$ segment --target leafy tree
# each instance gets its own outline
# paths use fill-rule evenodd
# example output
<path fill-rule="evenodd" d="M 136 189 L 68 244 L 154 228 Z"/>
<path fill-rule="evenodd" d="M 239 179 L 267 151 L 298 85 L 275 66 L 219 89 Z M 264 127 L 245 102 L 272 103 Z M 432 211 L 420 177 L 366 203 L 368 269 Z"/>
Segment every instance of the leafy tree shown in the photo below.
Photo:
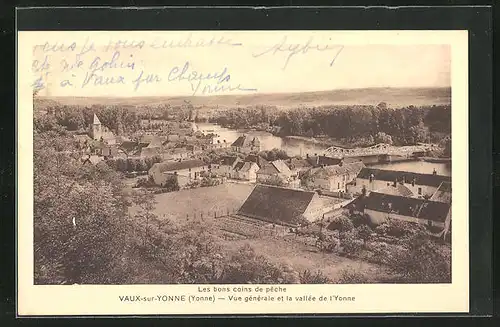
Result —
<path fill-rule="evenodd" d="M 111 274 L 122 252 L 123 228 L 122 219 L 126 212 L 127 204 L 121 192 L 123 187 L 118 177 L 105 165 L 83 167 L 79 161 L 63 150 L 71 149 L 71 138 L 57 137 L 50 133 L 36 135 L 34 142 L 34 211 L 35 283 L 40 284 L 65 283 L 110 283 L 119 275 Z"/>
<path fill-rule="evenodd" d="M 392 137 L 389 135 L 383 132 L 378 132 L 376 136 L 375 137 L 375 142 L 378 143 L 384 143 L 392 145 L 393 143 Z"/>
<path fill-rule="evenodd" d="M 396 273 L 400 274 L 405 282 L 412 283 L 451 283 L 451 251 L 445 247 L 437 244 L 427 236 L 420 235 L 416 235 L 407 242 L 405 251 L 399 252 L 392 261 L 391 266 Z"/>
<path fill-rule="evenodd" d="M 247 244 L 242 247 L 229 259 L 224 268 L 223 274 L 221 279 L 221 283 L 235 284 L 256 283 L 295 284 L 300 283 L 300 276 L 290 265 L 274 264 L 269 259 L 262 255 L 258 255 L 250 245 Z"/>

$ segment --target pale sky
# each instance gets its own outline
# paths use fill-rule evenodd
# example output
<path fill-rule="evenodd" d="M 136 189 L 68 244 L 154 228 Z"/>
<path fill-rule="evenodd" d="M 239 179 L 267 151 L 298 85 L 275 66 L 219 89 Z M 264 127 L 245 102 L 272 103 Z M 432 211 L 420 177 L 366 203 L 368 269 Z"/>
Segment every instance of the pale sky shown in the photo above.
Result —
<path fill-rule="evenodd" d="M 21 43 L 31 45 L 33 56 L 33 81 L 43 75 L 44 88 L 39 95 L 62 96 L 174 96 L 297 92 L 373 87 L 449 87 L 451 78 L 451 48 L 446 34 L 433 31 L 364 32 L 309 31 L 288 32 L 207 32 L 22 32 Z M 126 41 L 128 45 L 136 45 L 135 48 L 105 47 L 110 44 L 115 47 L 117 40 Z M 86 41 L 87 46 L 94 42 L 95 48 L 78 57 Z M 70 64 L 82 62 L 72 69 L 62 72 L 63 60 Z M 209 42 L 213 38 L 221 43 L 203 47 L 194 45 Z M 143 80 L 135 90 L 137 78 L 142 72 Z M 201 75 L 209 79 L 187 81 Z M 181 42 L 186 47 L 168 46 L 172 42 L 177 45 Z M 154 49 L 152 45 L 158 46 L 165 43 L 167 47 Z M 54 44 L 63 44 L 63 48 L 53 48 Z M 47 46 L 32 47 L 47 42 Z M 42 65 L 46 57 L 49 65 Z M 185 73 L 180 75 L 187 62 Z M 110 61 L 115 68 L 108 68 Z M 70 45 L 75 42 L 74 50 Z"/>

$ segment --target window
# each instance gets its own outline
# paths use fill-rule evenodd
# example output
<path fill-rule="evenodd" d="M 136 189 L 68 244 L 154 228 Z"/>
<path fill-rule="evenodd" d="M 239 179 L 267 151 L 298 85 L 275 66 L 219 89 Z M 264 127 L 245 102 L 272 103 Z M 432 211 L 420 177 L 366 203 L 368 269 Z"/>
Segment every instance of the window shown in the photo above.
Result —
<path fill-rule="evenodd" d="M 418 189 L 418 195 L 422 195 L 422 189 L 420 186 Z"/>
<path fill-rule="evenodd" d="M 340 189 L 340 183 L 338 183 L 338 187 L 336 188 Z"/>

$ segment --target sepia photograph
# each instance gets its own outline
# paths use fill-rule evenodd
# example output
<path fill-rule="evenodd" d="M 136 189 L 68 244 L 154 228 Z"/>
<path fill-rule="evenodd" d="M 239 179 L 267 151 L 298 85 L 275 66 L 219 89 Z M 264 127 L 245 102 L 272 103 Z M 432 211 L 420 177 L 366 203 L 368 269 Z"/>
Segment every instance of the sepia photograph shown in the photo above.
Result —
<path fill-rule="evenodd" d="M 34 82 L 34 218 L 35 284 L 151 284 L 344 283 L 451 283 L 451 118 L 450 47 L 445 45 L 364 46 L 330 49 L 339 65 L 348 65 L 351 57 L 359 57 L 359 67 L 383 54 L 376 69 L 363 70 L 361 74 L 335 76 L 342 89 L 323 90 L 329 86 L 321 80 L 320 89 L 278 93 L 233 85 L 228 67 L 216 72 L 197 72 L 189 61 L 175 63 L 167 75 L 168 81 L 186 81 L 193 91 L 191 97 L 157 88 L 154 95 L 137 98 L 107 91 L 107 83 L 121 83 L 112 70 L 134 70 L 135 61 L 122 55 L 121 48 L 141 46 L 117 40 L 80 65 L 89 69 L 81 83 L 90 96 L 59 95 L 51 90 L 51 75 Z M 34 67 L 42 70 L 48 54 L 72 46 L 43 43 L 36 51 L 42 55 Z M 257 57 L 277 50 L 285 52 L 283 70 L 294 63 L 285 38 L 273 48 L 252 54 Z M 311 37 L 297 52 L 326 50 Z M 151 45 L 174 47 L 186 40 L 166 41 Z M 71 63 L 62 58 L 61 71 L 71 70 Z M 93 87 L 108 94 L 91 97 Z M 217 39 L 222 45 L 234 41 Z"/>
<path fill-rule="evenodd" d="M 31 64 L 24 77 L 25 100 L 33 105 L 24 142 L 32 142 L 32 155 L 19 160 L 32 166 L 32 217 L 23 221 L 33 229 L 25 235 L 27 256 L 32 259 L 31 281 L 33 286 L 98 287 L 118 285 L 167 287 L 162 301 L 230 303 L 239 294 L 241 302 L 275 301 L 258 297 L 293 290 L 292 285 L 352 285 L 449 285 L 465 278 L 467 271 L 452 269 L 452 256 L 462 266 L 466 248 L 466 212 L 455 210 L 459 243 L 452 229 L 452 119 L 462 119 L 464 105 L 451 100 L 465 89 L 453 81 L 461 76 L 455 65 L 457 49 L 450 34 L 427 31 L 403 32 L 262 31 L 202 32 L 88 32 L 68 32 L 25 32 L 25 60 Z M 328 292 L 330 302 L 341 301 L 369 305 L 367 296 L 337 290 Z M 134 291 L 118 292 L 115 302 L 156 301 Z M 196 294 L 184 300 L 182 293 L 167 290 L 175 285 L 196 285 Z M 288 299 L 292 302 L 309 301 L 313 287 L 305 294 Z M 262 285 L 263 294 L 255 294 L 253 285 Z"/>

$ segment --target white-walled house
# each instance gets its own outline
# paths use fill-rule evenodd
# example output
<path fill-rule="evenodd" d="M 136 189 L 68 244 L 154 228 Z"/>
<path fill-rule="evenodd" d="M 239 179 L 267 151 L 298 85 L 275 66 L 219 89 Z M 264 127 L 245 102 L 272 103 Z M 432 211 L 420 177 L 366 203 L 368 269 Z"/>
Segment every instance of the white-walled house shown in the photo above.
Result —
<path fill-rule="evenodd" d="M 257 137 L 253 137 L 248 135 L 242 135 L 236 140 L 231 144 L 231 147 L 234 151 L 242 153 L 259 152 L 261 151 L 261 145 L 260 141 Z"/>
<path fill-rule="evenodd" d="M 303 177 L 303 182 L 306 187 L 314 189 L 320 189 L 335 192 L 347 192 L 347 184 L 354 180 L 364 166 L 363 162 L 352 162 L 354 163 L 336 165 L 314 168 L 305 173 Z"/>
<path fill-rule="evenodd" d="M 292 172 L 286 164 L 281 160 L 277 160 L 264 164 L 256 173 L 256 178 L 257 182 L 264 182 L 272 178 L 279 178 L 287 184 L 292 175 Z"/>
<path fill-rule="evenodd" d="M 394 219 L 414 223 L 422 224 L 427 226 L 436 228 L 447 233 L 446 229 L 449 227 L 451 219 L 451 205 L 448 203 L 433 201 L 423 199 L 392 195 L 375 192 L 370 192 L 363 200 L 364 212 L 369 218 L 373 224 L 378 225 L 383 223 L 388 219 Z"/>
<path fill-rule="evenodd" d="M 176 178 L 181 188 L 192 181 L 197 180 L 202 178 L 202 172 L 209 172 L 210 170 L 207 164 L 200 160 L 186 160 L 184 161 L 174 161 L 157 163 L 152 166 L 148 173 L 152 177 L 155 184 L 160 185 L 164 185 L 167 180 L 171 178 Z"/>
<path fill-rule="evenodd" d="M 234 170 L 236 172 L 235 177 L 236 179 L 248 181 L 252 182 L 256 182 L 257 172 L 260 168 L 259 167 L 256 163 L 252 162 L 246 162 L 240 161 L 235 165 Z"/>
<path fill-rule="evenodd" d="M 222 176 L 229 178 L 237 178 L 237 173 L 235 170 L 235 165 L 243 161 L 236 156 L 226 156 L 221 158 L 218 162 L 214 162 L 211 166 L 212 172 L 216 173 L 217 175 Z"/>
<path fill-rule="evenodd" d="M 347 192 L 353 194 L 357 195 L 361 194 L 364 187 L 367 191 L 391 194 L 396 195 L 396 194 L 403 195 L 410 197 L 431 198 L 443 182 L 451 183 L 451 177 L 434 174 L 423 174 L 411 172 L 386 170 L 364 167 L 357 176 L 347 187 Z M 396 187 L 397 190 L 391 189 Z"/>

